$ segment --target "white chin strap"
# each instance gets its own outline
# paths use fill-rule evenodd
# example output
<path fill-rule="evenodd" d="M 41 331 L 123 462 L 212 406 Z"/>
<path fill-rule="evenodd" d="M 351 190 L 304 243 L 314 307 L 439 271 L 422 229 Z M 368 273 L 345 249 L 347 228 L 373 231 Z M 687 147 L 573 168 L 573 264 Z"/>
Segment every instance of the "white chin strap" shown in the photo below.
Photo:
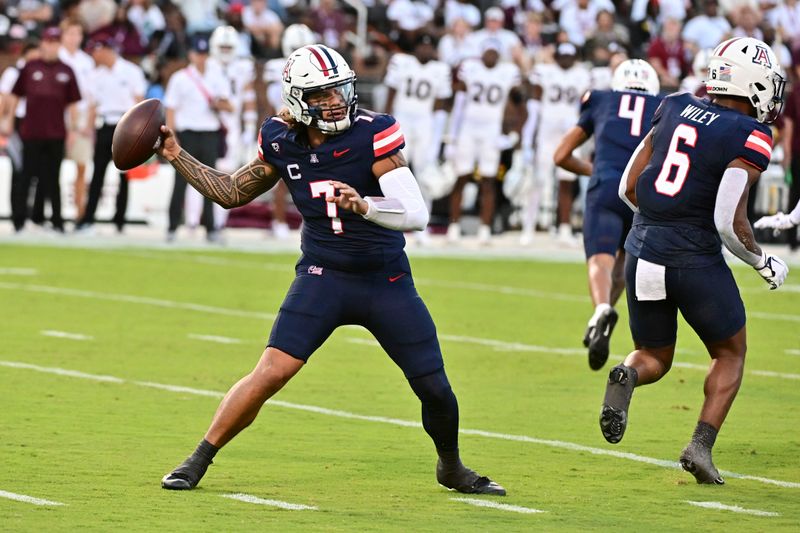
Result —
<path fill-rule="evenodd" d="M 341 133 L 349 129 L 351 122 L 350 117 L 346 115 L 346 117 L 337 121 L 324 121 L 320 119 L 316 119 L 314 127 L 327 134 L 336 134 Z"/>

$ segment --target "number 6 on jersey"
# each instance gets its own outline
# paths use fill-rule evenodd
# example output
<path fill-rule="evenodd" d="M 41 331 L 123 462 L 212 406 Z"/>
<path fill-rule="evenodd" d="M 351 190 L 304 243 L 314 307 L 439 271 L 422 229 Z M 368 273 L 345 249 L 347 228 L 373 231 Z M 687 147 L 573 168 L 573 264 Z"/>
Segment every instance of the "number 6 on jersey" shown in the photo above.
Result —
<path fill-rule="evenodd" d="M 698 134 L 695 127 L 684 124 L 679 124 L 675 129 L 671 139 L 668 151 L 663 163 L 661 170 L 654 183 L 656 189 L 658 193 L 668 196 L 673 197 L 679 193 L 683 186 L 688 174 L 691 163 L 688 154 L 678 150 L 678 144 L 681 140 L 687 145 L 691 147 L 695 147 Z M 672 167 L 677 167 L 674 180 L 669 179 L 672 172 Z"/>

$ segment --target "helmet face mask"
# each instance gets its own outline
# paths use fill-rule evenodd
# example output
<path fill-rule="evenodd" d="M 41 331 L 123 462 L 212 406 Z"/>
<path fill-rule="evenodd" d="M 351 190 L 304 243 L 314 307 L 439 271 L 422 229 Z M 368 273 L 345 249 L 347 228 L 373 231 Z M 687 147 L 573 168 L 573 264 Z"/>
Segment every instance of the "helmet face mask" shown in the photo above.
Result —
<path fill-rule="evenodd" d="M 210 55 L 223 63 L 231 63 L 236 57 L 237 47 L 239 38 L 237 30 L 231 26 L 220 26 L 214 30 L 209 40 L 209 49 Z"/>
<path fill-rule="evenodd" d="M 744 97 L 753 106 L 757 120 L 763 123 L 772 123 L 782 111 L 785 80 L 773 51 L 762 41 L 751 38 L 734 38 L 720 44 L 713 52 L 708 65 L 709 73 L 707 83 L 707 90 L 710 95 Z"/>
<path fill-rule="evenodd" d="M 612 89 L 615 91 L 637 91 L 644 92 L 651 95 L 657 95 L 660 90 L 660 86 L 658 75 L 655 70 L 650 64 L 643 60 L 637 59 L 628 59 L 619 64 L 614 71 L 612 81 Z"/>
<path fill-rule="evenodd" d="M 293 119 L 301 123 L 330 135 L 341 133 L 347 130 L 352 124 L 357 107 L 357 95 L 355 89 L 356 75 L 338 52 L 322 45 L 313 45 L 301 48 L 290 55 L 284 68 L 282 85 L 283 99 Z"/>

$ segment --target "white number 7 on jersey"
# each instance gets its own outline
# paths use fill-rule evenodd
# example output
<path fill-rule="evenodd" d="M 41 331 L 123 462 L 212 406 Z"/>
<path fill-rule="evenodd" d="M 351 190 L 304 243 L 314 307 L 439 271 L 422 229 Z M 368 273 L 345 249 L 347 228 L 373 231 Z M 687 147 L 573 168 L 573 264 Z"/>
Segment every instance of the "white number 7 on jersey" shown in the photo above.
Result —
<path fill-rule="evenodd" d="M 641 135 L 644 107 L 645 107 L 645 98 L 641 96 L 633 96 L 634 100 L 633 107 L 631 107 L 631 101 L 632 95 L 626 94 L 621 96 L 618 114 L 619 117 L 631 120 L 630 131 L 631 136 L 638 137 Z"/>
<path fill-rule="evenodd" d="M 331 218 L 331 225 L 335 234 L 343 233 L 343 228 L 341 220 L 338 216 L 338 206 L 334 203 L 328 202 L 325 199 L 330 196 L 335 196 L 335 189 L 329 180 L 313 181 L 309 183 L 311 191 L 312 198 L 317 198 L 322 197 L 324 201 L 326 201 L 327 211 L 327 216 Z"/>

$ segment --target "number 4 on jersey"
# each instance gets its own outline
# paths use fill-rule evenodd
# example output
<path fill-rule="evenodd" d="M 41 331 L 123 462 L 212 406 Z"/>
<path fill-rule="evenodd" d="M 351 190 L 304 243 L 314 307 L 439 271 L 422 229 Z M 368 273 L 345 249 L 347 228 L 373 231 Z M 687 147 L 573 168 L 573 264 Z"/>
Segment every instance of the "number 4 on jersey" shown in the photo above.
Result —
<path fill-rule="evenodd" d="M 636 96 L 625 94 L 621 96 L 618 114 L 619 118 L 631 119 L 630 132 L 631 136 L 636 137 L 641 137 L 643 117 L 645 107 L 645 98 L 641 96 Z M 633 99 L 633 105 L 630 104 Z"/>

